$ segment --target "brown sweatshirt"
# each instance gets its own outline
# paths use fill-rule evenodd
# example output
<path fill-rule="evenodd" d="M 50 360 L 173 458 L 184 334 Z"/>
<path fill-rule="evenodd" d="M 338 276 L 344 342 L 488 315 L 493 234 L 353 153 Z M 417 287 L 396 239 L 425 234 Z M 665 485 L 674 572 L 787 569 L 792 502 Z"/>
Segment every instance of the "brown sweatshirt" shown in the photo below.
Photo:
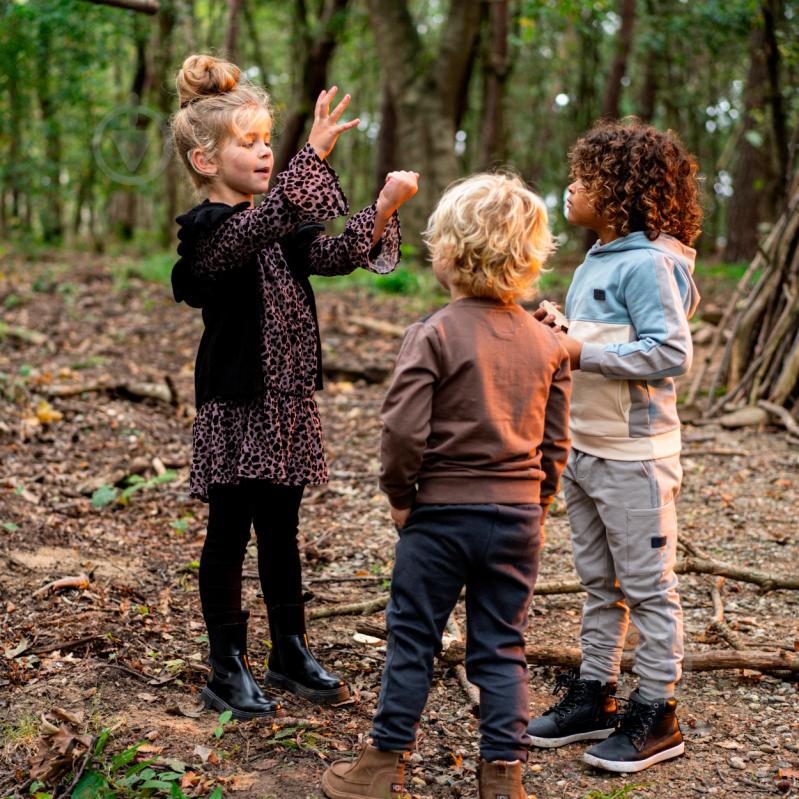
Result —
<path fill-rule="evenodd" d="M 380 485 L 394 507 L 407 508 L 413 504 L 484 503 L 515 504 L 540 503 L 547 508 L 556 493 L 569 450 L 568 416 L 571 381 L 569 359 L 551 329 L 539 322 L 518 305 L 468 297 L 448 305 L 407 329 L 381 415 L 383 422 Z"/>

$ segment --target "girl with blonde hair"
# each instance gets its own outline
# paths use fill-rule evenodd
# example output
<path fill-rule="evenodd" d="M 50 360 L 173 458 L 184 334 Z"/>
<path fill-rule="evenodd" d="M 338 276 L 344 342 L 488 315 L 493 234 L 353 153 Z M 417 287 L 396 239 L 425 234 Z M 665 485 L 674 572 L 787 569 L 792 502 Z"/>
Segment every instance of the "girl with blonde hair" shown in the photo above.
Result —
<path fill-rule="evenodd" d="M 313 392 L 322 386 L 321 344 L 309 274 L 341 275 L 360 267 L 379 274 L 391 271 L 399 260 L 400 231 L 396 210 L 416 192 L 417 173 L 390 172 L 376 202 L 350 218 L 341 236 L 323 236 L 321 223 L 349 211 L 337 177 L 326 161 L 340 135 L 356 127 L 360 120 L 340 121 L 350 99 L 348 95 L 331 111 L 337 87 L 319 93 L 309 138 L 256 207 L 252 197 L 267 191 L 272 175 L 272 116 L 268 93 L 243 79 L 237 66 L 205 54 L 187 57 L 176 79 L 181 108 L 171 120 L 175 147 L 204 201 L 178 218 L 180 244 L 172 278 L 175 299 L 201 309 L 205 328 L 199 347 L 195 375 L 197 415 L 194 423 L 190 494 L 209 503 L 208 530 L 200 562 L 199 583 L 202 608 L 209 635 L 211 675 L 202 693 L 206 705 L 244 719 L 275 714 L 276 703 L 267 698 L 252 674 L 247 657 L 247 613 L 241 606 L 242 565 L 252 525 L 257 535 L 259 575 L 272 635 L 266 683 L 318 703 L 338 703 L 350 696 L 346 681 L 322 668 L 308 646 L 297 537 L 299 507 L 305 486 L 327 482 L 320 419 Z"/>

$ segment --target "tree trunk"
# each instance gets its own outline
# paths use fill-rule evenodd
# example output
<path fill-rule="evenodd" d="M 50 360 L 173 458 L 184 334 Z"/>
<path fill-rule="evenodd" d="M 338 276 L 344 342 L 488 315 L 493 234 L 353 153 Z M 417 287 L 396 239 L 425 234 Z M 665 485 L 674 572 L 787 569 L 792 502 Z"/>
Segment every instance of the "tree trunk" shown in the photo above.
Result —
<path fill-rule="evenodd" d="M 484 169 L 505 160 L 507 155 L 505 135 L 504 104 L 506 84 L 509 73 L 508 40 L 509 12 L 509 0 L 496 0 L 490 4 L 489 18 L 490 22 L 490 37 L 483 69 L 484 79 L 484 97 L 480 165 Z"/>
<path fill-rule="evenodd" d="M 376 196 L 384 185 L 386 174 L 397 169 L 397 121 L 396 105 L 389 85 L 384 80 L 381 107 L 381 120 L 377 146 L 375 176 Z"/>
<path fill-rule="evenodd" d="M 52 66 L 54 55 L 51 36 L 47 21 L 42 21 L 38 30 L 37 43 L 38 76 L 36 80 L 36 89 L 45 132 L 45 162 L 41 167 L 42 175 L 48 182 L 40 217 L 44 241 L 51 242 L 59 240 L 63 234 L 63 203 L 60 188 L 60 178 L 62 155 L 61 131 L 55 94 L 52 84 Z"/>
<path fill-rule="evenodd" d="M 167 136 L 166 123 L 173 109 L 174 99 L 172 87 L 172 76 L 174 69 L 172 48 L 174 31 L 177 20 L 175 8 L 175 0 L 161 0 L 161 5 L 157 20 L 152 75 L 152 88 L 155 93 L 155 104 L 161 116 L 163 135 Z M 179 166 L 172 148 L 169 146 L 169 155 L 165 162 L 164 175 L 164 204 L 160 219 L 159 240 L 163 247 L 170 247 L 175 241 L 175 227 L 174 219 L 177 214 L 177 197 L 179 178 Z M 167 140 L 163 146 L 168 146 Z"/>
<path fill-rule="evenodd" d="M 347 11 L 349 0 L 326 0 L 320 17 L 318 21 L 316 34 L 312 36 L 308 28 L 305 4 L 302 0 L 297 0 L 295 6 L 300 38 L 304 55 L 301 73 L 302 77 L 291 110 L 283 124 L 280 137 L 280 146 L 275 160 L 274 175 L 282 171 L 299 148 L 307 124 L 312 115 L 316 98 L 323 89 L 327 87 L 329 65 L 337 44 L 336 35 L 343 18 Z"/>
<path fill-rule="evenodd" d="M 623 86 L 623 80 L 627 70 L 627 63 L 632 46 L 636 11 L 635 0 L 619 0 L 619 12 L 621 20 L 621 26 L 616 41 L 616 49 L 613 62 L 608 77 L 604 98 L 602 116 L 608 118 L 619 118 L 620 102 Z"/>
<path fill-rule="evenodd" d="M 228 14 L 225 39 L 225 53 L 228 60 L 234 63 L 238 62 L 238 41 L 240 25 L 241 12 L 244 4 L 244 0 L 228 0 Z"/>
<path fill-rule="evenodd" d="M 771 111 L 772 130 L 777 158 L 777 175 L 776 196 L 777 202 L 781 202 L 788 187 L 787 183 L 790 175 L 789 168 L 789 154 L 788 135 L 786 127 L 786 118 L 780 82 L 781 61 L 776 29 L 777 20 L 785 18 L 782 0 L 764 0 L 762 9 L 764 21 L 764 41 L 765 57 L 769 81 L 768 101 Z"/>
<path fill-rule="evenodd" d="M 737 262 L 751 260 L 756 253 L 759 237 L 759 224 L 770 217 L 772 211 L 769 191 L 766 185 L 771 181 L 767 139 L 758 123 L 758 118 L 763 112 L 768 75 L 765 51 L 766 44 L 763 20 L 756 20 L 750 38 L 750 66 L 745 92 L 745 108 L 737 161 L 733 178 L 733 194 L 729 206 L 727 225 L 728 236 L 723 256 L 726 261 Z"/>
<path fill-rule="evenodd" d="M 442 190 L 459 175 L 454 145 L 457 119 L 462 110 L 460 106 L 470 76 L 474 46 L 479 28 L 480 0 L 451 0 L 439 53 L 430 64 L 406 0 L 368 0 L 370 19 L 381 60 L 382 71 L 396 104 L 398 140 L 402 142 L 401 168 L 422 173 L 419 192 L 405 213 L 407 239 L 417 246 L 421 244 L 419 233 Z"/>

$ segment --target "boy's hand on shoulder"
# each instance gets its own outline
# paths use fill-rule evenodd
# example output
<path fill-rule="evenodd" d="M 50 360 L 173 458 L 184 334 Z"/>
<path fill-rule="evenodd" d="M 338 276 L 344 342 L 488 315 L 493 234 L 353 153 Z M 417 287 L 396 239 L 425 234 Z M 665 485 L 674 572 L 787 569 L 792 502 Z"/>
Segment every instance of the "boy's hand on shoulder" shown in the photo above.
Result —
<path fill-rule="evenodd" d="M 389 216 L 418 192 L 419 173 L 410 171 L 395 171 L 387 174 L 385 182 L 377 201 L 377 209 L 382 213 Z"/>
<path fill-rule="evenodd" d="M 561 330 L 561 328 L 555 328 L 558 340 L 563 348 L 569 356 L 571 369 L 576 370 L 580 368 L 580 361 L 582 349 L 582 343 Z"/>
<path fill-rule="evenodd" d="M 329 90 L 323 90 L 317 99 L 314 111 L 314 121 L 308 139 L 320 159 L 325 159 L 333 149 L 339 136 L 344 132 L 358 126 L 361 121 L 357 118 L 345 123 L 338 122 L 350 102 L 350 94 L 346 95 L 331 113 L 330 108 L 331 102 L 338 90 L 335 85 Z"/>
<path fill-rule="evenodd" d="M 390 512 L 391 518 L 398 530 L 401 530 L 405 525 L 410 514 L 411 510 L 410 508 L 400 509 L 390 506 Z"/>

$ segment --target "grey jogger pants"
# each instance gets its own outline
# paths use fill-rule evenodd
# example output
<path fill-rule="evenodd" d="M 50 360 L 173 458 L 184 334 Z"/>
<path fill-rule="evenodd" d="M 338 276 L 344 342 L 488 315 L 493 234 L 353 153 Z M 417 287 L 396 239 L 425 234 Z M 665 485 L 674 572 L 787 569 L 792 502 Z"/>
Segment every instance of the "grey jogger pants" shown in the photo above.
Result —
<path fill-rule="evenodd" d="M 583 614 L 581 637 L 582 656 L 581 677 L 608 682 L 617 678 L 630 615 L 640 634 L 633 671 L 639 676 L 639 691 L 646 700 L 672 696 L 680 676 L 683 653 L 683 620 L 674 568 L 676 559 L 677 527 L 675 504 L 683 475 L 678 455 L 649 461 L 607 460 L 572 449 L 563 478 L 576 570 L 587 593 Z"/>

